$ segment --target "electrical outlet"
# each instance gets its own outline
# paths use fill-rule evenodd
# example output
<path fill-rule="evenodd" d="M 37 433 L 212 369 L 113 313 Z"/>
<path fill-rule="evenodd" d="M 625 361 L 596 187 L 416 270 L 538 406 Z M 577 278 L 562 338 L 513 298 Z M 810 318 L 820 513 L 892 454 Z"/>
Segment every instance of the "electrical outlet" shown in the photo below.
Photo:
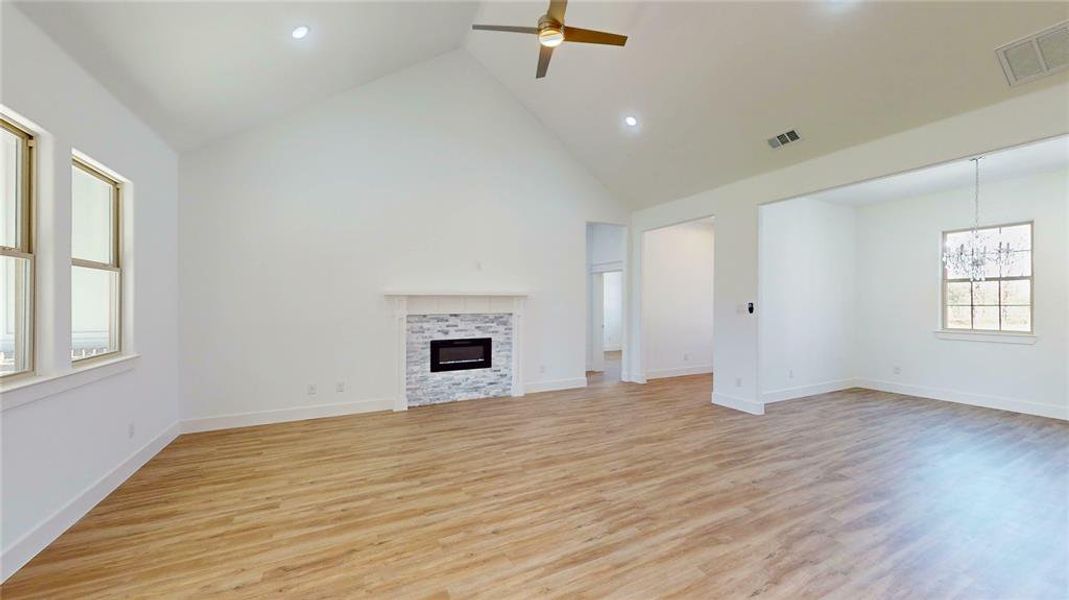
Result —
<path fill-rule="evenodd" d="M 788 377 L 789 379 L 793 379 L 794 377 L 794 373 L 793 369 L 790 369 L 788 372 Z"/>
<path fill-rule="evenodd" d="M 546 366 L 544 365 L 540 365 L 539 370 L 540 373 L 544 374 L 546 371 Z"/>
<path fill-rule="evenodd" d="M 736 387 L 741 387 L 742 385 L 742 378 L 737 378 L 736 377 L 735 382 Z"/>
<path fill-rule="evenodd" d="M 130 422 L 128 426 L 128 439 L 133 439 L 136 433 L 136 427 L 134 423 Z"/>
<path fill-rule="evenodd" d="M 337 382 L 336 385 L 336 392 L 341 393 L 345 391 L 345 382 Z"/>
<path fill-rule="evenodd" d="M 892 370 L 894 375 L 901 375 L 901 367 L 897 365 L 895 365 Z"/>
<path fill-rule="evenodd" d="M 683 361 L 686 362 L 690 360 L 690 354 L 688 353 L 684 353 L 683 356 Z"/>
<path fill-rule="evenodd" d="M 312 396 L 317 394 L 317 386 L 314 384 L 309 384 L 307 388 L 307 395 Z"/>

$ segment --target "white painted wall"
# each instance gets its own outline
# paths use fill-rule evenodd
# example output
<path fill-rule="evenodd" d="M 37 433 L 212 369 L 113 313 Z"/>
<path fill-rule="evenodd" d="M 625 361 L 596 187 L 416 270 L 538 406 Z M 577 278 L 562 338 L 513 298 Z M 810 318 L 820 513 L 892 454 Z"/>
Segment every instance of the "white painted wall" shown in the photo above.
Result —
<path fill-rule="evenodd" d="M 626 222 L 627 213 L 514 98 L 462 49 L 387 77 L 181 158 L 180 193 L 183 418 L 188 420 L 275 410 L 285 412 L 324 404 L 351 403 L 354 409 L 391 400 L 395 384 L 393 318 L 382 292 L 389 290 L 520 290 L 529 292 L 524 329 L 523 367 L 528 391 L 585 385 L 586 222 Z M 317 384 L 319 395 L 306 395 L 307 385 Z M 334 392 L 338 380 L 347 383 L 344 393 Z"/>
<path fill-rule="evenodd" d="M 10 3 L 1 3 L 0 18 L 0 102 L 34 128 L 39 141 L 38 156 L 37 370 L 40 375 L 70 374 L 70 207 L 72 150 L 77 149 L 129 178 L 127 224 L 133 247 L 129 248 L 126 305 L 134 316 L 123 343 L 140 354 L 130 370 L 7 409 L 0 413 L 2 445 L 2 571 L 5 578 L 53 539 L 175 435 L 178 413 L 177 382 L 177 157 L 153 132 L 80 68 Z M 5 389 L 3 403 L 9 406 L 24 393 Z M 59 381 L 82 381 L 79 375 L 70 375 Z"/>
<path fill-rule="evenodd" d="M 759 214 L 759 307 L 761 311 L 760 328 L 760 382 L 763 402 L 806 396 L 849 386 L 854 375 L 852 359 L 855 298 L 855 210 L 851 207 L 804 198 L 761 206 Z"/>
<path fill-rule="evenodd" d="M 646 342 L 640 329 L 645 301 L 643 296 L 642 237 L 645 231 L 710 215 L 716 216 L 715 328 L 719 351 L 714 356 L 714 403 L 760 414 L 764 403 L 759 399 L 757 319 L 761 316 L 760 306 L 753 316 L 737 308 L 757 299 L 758 205 L 977 154 L 1069 132 L 1069 110 L 1065 110 L 1069 86 L 1061 85 L 1012 98 L 1008 101 L 938 121 L 913 129 L 633 213 L 631 224 L 631 262 L 629 324 L 629 373 L 642 373 Z"/>
<path fill-rule="evenodd" d="M 618 225 L 602 223 L 589 223 L 588 228 L 588 260 L 591 272 L 601 272 L 620 269 L 626 253 L 626 227 Z"/>
<path fill-rule="evenodd" d="M 645 378 L 652 378 L 712 372 L 713 359 L 714 295 L 714 250 L 715 240 L 713 224 L 708 220 L 672 226 L 647 232 L 643 242 L 643 296 L 645 300 L 644 329 L 646 360 Z"/>
<path fill-rule="evenodd" d="M 972 187 L 869 204 L 862 196 L 855 205 L 836 205 L 805 198 L 760 207 L 761 381 L 764 403 L 858 386 L 1061 418 L 1069 418 L 1065 366 L 1069 345 L 1067 279 L 1063 266 L 1069 256 L 1065 215 L 1069 209 L 1069 172 L 1061 170 L 988 183 L 982 188 L 982 213 L 986 224 L 1034 221 L 1035 313 L 1035 344 L 1009 344 L 995 336 L 949 340 L 934 334 L 941 326 L 940 244 L 943 231 L 970 226 L 972 215 Z"/>
<path fill-rule="evenodd" d="M 942 231 L 969 227 L 972 222 L 972 187 L 857 208 L 858 305 L 856 314 L 857 346 L 855 350 L 857 375 L 864 386 L 1069 419 L 1069 401 L 1066 384 L 1066 356 L 1069 351 L 1069 296 L 1065 265 L 1069 259 L 1069 232 L 1066 228 L 1066 214 L 1069 209 L 1069 172 L 1063 171 L 989 183 L 982 186 L 981 209 L 985 225 L 1034 220 L 1034 315 L 1035 345 L 1027 345 L 938 339 L 933 332 L 940 328 L 940 247 Z"/>
<path fill-rule="evenodd" d="M 622 271 L 604 272 L 603 279 L 603 311 L 604 321 L 602 345 L 604 351 L 617 351 L 622 349 L 622 330 L 623 282 Z"/>

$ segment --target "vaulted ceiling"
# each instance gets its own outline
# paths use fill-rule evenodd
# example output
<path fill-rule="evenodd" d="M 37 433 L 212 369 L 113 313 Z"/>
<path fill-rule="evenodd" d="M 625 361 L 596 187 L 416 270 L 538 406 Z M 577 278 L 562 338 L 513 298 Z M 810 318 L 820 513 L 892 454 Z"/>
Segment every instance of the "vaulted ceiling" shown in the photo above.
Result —
<path fill-rule="evenodd" d="M 1035 90 L 1067 78 L 1068 73 L 1010 89 L 994 53 L 994 48 L 1069 18 L 1069 3 L 868 2 L 839 0 L 814 2 L 570 3 L 565 20 L 581 27 L 629 33 L 625 49 L 567 44 L 556 50 L 546 79 L 534 80 L 536 51 L 524 36 L 473 31 L 467 47 L 611 189 L 638 207 L 671 200 Z M 540 14 L 544 4 L 486 3 L 476 19 L 486 23 L 529 23 Z M 801 133 L 802 141 L 773 151 L 765 140 L 792 128 Z M 640 131 L 630 131 L 621 121 L 625 113 L 638 115 Z"/>
<path fill-rule="evenodd" d="M 18 7 L 108 88 L 178 150 L 186 150 L 255 125 L 299 107 L 457 48 L 464 40 L 478 5 L 472 2 L 146 2 L 42 1 L 17 3 Z M 294 40 L 289 33 L 298 25 L 308 26 L 312 32 L 303 40 Z"/>
<path fill-rule="evenodd" d="M 534 25 L 547 3 L 493 2 L 480 5 L 447 2 L 261 3 L 100 3 L 62 2 L 22 3 L 21 8 L 180 151 L 259 123 L 297 107 L 463 45 L 567 146 L 568 150 L 612 191 L 635 207 L 657 204 L 1069 80 L 1069 71 L 1010 89 L 993 52 L 994 48 L 1069 18 L 1069 4 L 1009 2 L 872 2 L 857 0 L 798 2 L 601 2 L 573 0 L 567 8 L 566 22 L 576 26 L 625 33 L 631 37 L 624 49 L 568 43 L 556 50 L 547 78 L 534 79 L 538 47 L 535 37 L 469 30 L 472 22 Z M 796 128 L 803 140 L 777 150 L 769 148 L 766 138 Z M 299 43 L 288 36 L 293 26 L 304 23 L 313 33 Z M 640 124 L 632 129 L 623 124 L 624 115 L 636 115 Z"/>

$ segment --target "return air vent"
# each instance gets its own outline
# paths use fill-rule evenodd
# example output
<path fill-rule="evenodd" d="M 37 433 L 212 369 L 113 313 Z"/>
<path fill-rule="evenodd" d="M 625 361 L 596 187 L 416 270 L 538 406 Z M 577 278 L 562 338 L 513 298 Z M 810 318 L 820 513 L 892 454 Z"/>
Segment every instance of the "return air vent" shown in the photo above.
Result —
<path fill-rule="evenodd" d="M 799 134 L 794 130 L 791 130 L 768 139 L 768 144 L 773 148 L 778 148 L 789 143 L 798 141 L 800 138 Z"/>
<path fill-rule="evenodd" d="M 996 52 L 1008 82 L 1012 86 L 1038 79 L 1069 67 L 1069 20 L 1028 37 L 1011 43 L 997 49 Z"/>

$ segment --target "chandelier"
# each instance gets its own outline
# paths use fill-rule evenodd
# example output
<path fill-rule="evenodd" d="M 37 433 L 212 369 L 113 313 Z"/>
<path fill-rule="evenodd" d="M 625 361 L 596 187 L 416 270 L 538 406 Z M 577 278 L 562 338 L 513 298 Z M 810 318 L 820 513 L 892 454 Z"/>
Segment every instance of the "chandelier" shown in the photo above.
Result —
<path fill-rule="evenodd" d="M 980 186 L 979 164 L 983 156 L 971 159 L 974 164 L 974 225 L 963 240 L 954 245 L 948 240 L 942 259 L 948 272 L 948 278 L 967 278 L 973 282 L 983 281 L 989 271 L 1000 273 L 1008 270 L 1014 257 L 1010 244 L 986 234 L 991 230 L 980 232 L 980 210 L 979 206 Z"/>

